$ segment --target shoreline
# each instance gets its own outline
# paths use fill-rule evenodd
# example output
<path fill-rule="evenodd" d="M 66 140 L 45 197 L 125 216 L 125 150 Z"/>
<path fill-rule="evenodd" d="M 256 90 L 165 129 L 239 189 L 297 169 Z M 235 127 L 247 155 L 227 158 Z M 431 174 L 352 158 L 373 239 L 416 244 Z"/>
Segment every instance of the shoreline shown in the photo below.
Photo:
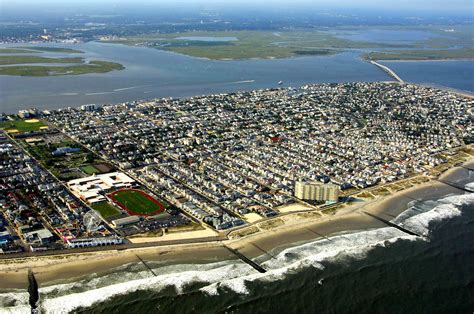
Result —
<path fill-rule="evenodd" d="M 474 98 L 474 92 L 467 91 L 465 90 L 461 90 L 447 86 L 439 85 L 432 83 L 423 83 L 407 82 L 402 80 L 395 71 L 394 71 L 389 67 L 378 62 L 424 62 L 435 61 L 433 62 L 442 61 L 474 61 L 474 59 L 450 59 L 428 60 L 374 60 L 363 58 L 360 59 L 363 60 L 371 64 L 376 66 L 382 70 L 388 75 L 394 79 L 387 82 L 389 83 L 410 84 L 439 89 L 456 94 L 460 96 L 470 98 Z M 387 72 L 388 69 L 391 73 Z"/>
<path fill-rule="evenodd" d="M 445 86 L 439 85 L 432 83 L 412 83 L 410 84 L 415 84 L 421 86 L 439 89 L 442 90 L 456 94 L 460 96 L 466 97 L 469 98 L 474 98 L 474 92 L 467 91 L 465 90 L 461 90 Z"/>
<path fill-rule="evenodd" d="M 0 291 L 8 291 L 12 289 L 27 289 L 27 274 L 29 269 L 33 270 L 41 287 L 74 281 L 92 274 L 104 274 L 124 265 L 140 262 L 139 257 L 148 262 L 157 262 L 161 264 L 193 264 L 206 263 L 236 259 L 223 245 L 239 250 L 243 254 L 250 258 L 263 258 L 296 244 L 317 240 L 323 236 L 329 236 L 339 233 L 346 233 L 383 227 L 387 225 L 361 212 L 363 210 L 389 220 L 406 210 L 410 202 L 420 199 L 425 200 L 437 198 L 452 193 L 460 191 L 435 180 L 431 180 L 386 196 L 379 196 L 372 200 L 366 200 L 350 205 L 339 210 L 333 215 L 313 215 L 305 216 L 298 212 L 275 218 L 284 220 L 285 224 L 259 232 L 237 239 L 200 243 L 180 244 L 124 249 L 111 249 L 94 252 L 70 253 L 58 255 L 35 256 L 0 260 Z M 456 176 L 468 170 L 457 166 L 449 169 L 440 175 L 441 180 Z M 462 164 L 467 165 L 474 165 L 474 161 L 472 157 Z"/>
<path fill-rule="evenodd" d="M 255 73 L 250 72 L 247 78 L 251 78 L 257 81 L 246 85 L 234 85 L 232 81 L 226 82 L 227 87 L 205 83 L 204 87 L 196 87 L 199 85 L 191 85 L 197 92 L 189 93 L 185 92 L 175 83 L 172 92 L 165 92 L 163 86 L 157 85 L 149 90 L 153 95 L 141 90 L 135 92 L 115 91 L 113 90 L 129 87 L 119 82 L 113 84 L 111 88 L 106 88 L 108 95 L 100 95 L 100 99 L 88 100 L 95 94 L 102 94 L 103 91 L 96 91 L 95 87 L 91 87 L 77 88 L 73 86 L 67 87 L 68 90 L 66 94 L 54 91 L 53 90 L 45 94 L 36 94 L 39 98 L 32 103 L 28 97 L 25 99 L 23 96 L 15 94 L 10 97 L 20 97 L 20 100 L 15 103 L 5 103 L 6 108 L 5 112 L 9 114 L 15 114 L 21 109 L 27 109 L 33 107 L 37 107 L 41 110 L 55 110 L 67 107 L 75 107 L 92 102 L 104 105 L 121 103 L 131 101 L 151 101 L 155 99 L 170 97 L 184 99 L 198 95 L 206 95 L 216 93 L 231 93 L 237 91 L 247 91 L 281 87 L 298 86 L 309 84 L 315 84 L 330 83 L 334 81 L 332 78 L 320 78 L 316 81 L 307 81 L 294 83 L 294 80 L 285 76 L 273 81 L 267 81 L 267 77 L 254 76 Z M 178 56 L 192 60 L 208 61 L 213 60 L 199 57 L 193 57 L 175 52 L 139 46 L 135 46 L 97 41 L 92 41 L 73 46 L 74 48 L 81 49 L 87 53 L 93 54 L 96 48 L 88 48 L 79 45 L 88 44 L 108 47 L 117 46 L 121 46 L 146 51 L 152 50 L 172 56 Z M 286 60 L 290 61 L 311 58 L 328 60 L 338 55 L 351 54 L 352 50 L 348 49 L 331 55 L 301 56 L 296 56 L 272 59 L 260 59 L 263 60 Z M 368 73 L 361 78 L 342 80 L 337 82 L 350 82 L 354 81 L 363 82 L 383 82 L 391 79 L 390 75 L 376 81 L 377 75 Z M 123 59 L 119 54 L 103 59 L 116 63 L 120 63 L 126 67 L 125 72 L 134 67 L 135 63 Z M 0 78 L 25 79 L 41 80 L 41 79 L 51 79 L 55 78 L 54 76 L 42 77 L 0 76 Z M 355 59 L 367 62 L 370 61 L 363 58 L 361 53 L 355 53 Z M 26 48 L 34 44 L 22 43 L 13 46 Z M 62 47 L 70 47 L 72 44 L 56 43 L 55 46 Z M 66 75 L 70 77 L 85 77 L 91 75 L 96 77 L 96 74 L 85 74 L 77 76 Z M 103 73 L 104 77 L 115 76 L 114 72 Z M 278 79 L 286 83 L 282 86 L 277 86 Z M 244 61 L 248 59 L 233 60 L 236 61 Z M 442 85 L 436 88 L 444 89 Z M 4 47 L 8 47 L 8 44 L 3 44 Z M 61 98 L 61 104 L 57 99 Z M 78 95 L 65 95 L 67 94 L 76 94 Z M 377 60 L 381 62 L 386 60 Z M 154 85 L 152 80 L 150 84 Z M 141 85 L 140 82 L 135 85 Z M 346 60 L 345 56 L 342 60 Z M 25 105 L 17 105 L 22 103 Z"/>
<path fill-rule="evenodd" d="M 419 59 L 421 60 L 413 59 L 377 59 L 376 62 L 446 62 L 465 61 L 474 61 L 474 58 L 461 58 L 457 59 Z"/>

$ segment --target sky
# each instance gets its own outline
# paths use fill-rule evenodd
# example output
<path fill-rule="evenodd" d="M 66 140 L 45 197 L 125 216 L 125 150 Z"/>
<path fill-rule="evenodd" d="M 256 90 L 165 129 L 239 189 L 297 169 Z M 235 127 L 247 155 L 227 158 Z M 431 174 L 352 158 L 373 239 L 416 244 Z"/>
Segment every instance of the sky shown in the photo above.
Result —
<path fill-rule="evenodd" d="M 256 6 L 260 7 L 264 6 L 283 7 L 305 7 L 331 9 L 350 9 L 352 8 L 360 10 L 385 11 L 390 10 L 402 12 L 407 11 L 419 12 L 424 11 L 439 12 L 441 15 L 443 12 L 450 13 L 457 12 L 467 16 L 474 16 L 474 0 L 0 0 L 0 6 L 9 7 L 29 5 L 40 6 L 54 5 L 64 7 L 78 5 L 127 5 L 132 4 L 136 6 L 145 5 L 176 5 L 176 6 L 188 4 L 196 5 L 235 6 L 249 7 Z"/>
<path fill-rule="evenodd" d="M 244 4 L 252 4 L 257 3 L 264 4 L 303 5 L 301 4 L 316 6 L 318 5 L 340 7 L 340 6 L 349 7 L 394 7 L 392 6 L 411 8 L 422 8 L 429 9 L 435 7 L 448 9 L 453 7 L 459 9 L 474 10 L 474 2 L 471 0 L 226 0 L 138 0 L 0 0 L 0 4 L 12 5 L 17 4 L 43 4 L 48 3 L 57 4 L 88 3 L 92 4 L 97 3 L 106 3 L 117 4 L 124 3 L 145 4 L 185 3 L 206 4 L 218 3 L 221 4 L 229 3 L 234 5 L 239 3 Z"/>

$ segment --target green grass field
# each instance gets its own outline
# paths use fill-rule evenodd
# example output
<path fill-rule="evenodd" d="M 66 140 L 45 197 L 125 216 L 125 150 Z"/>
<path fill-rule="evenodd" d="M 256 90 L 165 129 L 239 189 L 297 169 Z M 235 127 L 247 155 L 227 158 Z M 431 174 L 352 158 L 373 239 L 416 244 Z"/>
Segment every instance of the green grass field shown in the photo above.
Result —
<path fill-rule="evenodd" d="M 83 172 L 89 175 L 91 175 L 101 173 L 101 171 L 93 166 L 92 165 L 88 165 L 80 168 Z"/>
<path fill-rule="evenodd" d="M 11 54 L 40 53 L 44 52 L 61 53 L 83 53 L 85 52 L 79 50 L 67 48 L 45 47 L 15 47 L 13 48 L 1 48 L 0 50 L 0 54 L 4 53 L 5 54 Z"/>
<path fill-rule="evenodd" d="M 0 50 L 0 54 L 17 54 L 34 53 L 40 53 L 40 51 L 35 51 L 17 48 L 3 48 L 1 49 Z"/>
<path fill-rule="evenodd" d="M 37 63 L 83 63 L 84 59 L 79 57 L 71 58 L 53 58 L 37 56 L 12 55 L 10 56 L 0 56 L 0 65 L 28 64 Z"/>
<path fill-rule="evenodd" d="M 63 53 L 84 53 L 84 52 L 79 50 L 67 48 L 49 47 L 43 47 L 36 46 L 32 47 L 19 47 L 17 48 L 23 49 L 34 50 L 42 52 L 46 52 Z"/>
<path fill-rule="evenodd" d="M 118 63 L 103 61 L 90 61 L 87 63 L 80 63 L 69 66 L 42 66 L 28 65 L 8 66 L 0 67 L 0 75 L 25 76 L 50 76 L 73 75 L 77 75 L 93 73 L 106 73 L 111 71 L 124 69 L 124 66 Z"/>
<path fill-rule="evenodd" d="M 440 52 L 422 49 L 408 57 L 420 59 L 447 58 L 472 58 L 472 49 L 474 45 L 472 39 L 472 27 L 468 25 L 438 25 L 398 26 L 343 26 L 330 28 L 340 33 L 373 29 L 419 31 L 425 31 L 441 35 L 441 36 L 424 40 L 414 41 L 408 44 L 382 42 L 371 42 L 357 41 L 343 38 L 334 33 L 322 30 L 312 29 L 299 29 L 275 31 L 207 31 L 176 33 L 158 33 L 135 35 L 109 42 L 131 45 L 139 45 L 183 54 L 196 57 L 215 59 L 281 58 L 303 55 L 324 55 L 337 53 L 351 48 L 395 48 L 399 49 L 408 48 L 422 48 L 441 49 Z M 193 37 L 236 37 L 236 41 L 201 41 L 193 39 Z M 403 52 L 402 58 L 406 58 L 408 52 Z M 425 53 L 436 54 L 424 57 Z M 186 39 L 176 39 L 179 37 L 189 37 Z M 460 49 L 451 49 L 454 47 L 464 47 Z M 446 32 L 446 28 L 452 31 Z"/>
<path fill-rule="evenodd" d="M 374 43 L 357 42 L 339 38 L 327 32 L 312 30 L 264 31 L 246 31 L 209 31 L 166 34 L 151 34 L 131 36 L 114 42 L 132 45 L 146 45 L 157 49 L 166 50 L 197 57 L 201 57 L 213 59 L 238 59 L 261 58 L 283 58 L 304 55 L 325 55 L 337 53 L 347 48 L 366 48 L 373 47 Z M 239 39 L 235 41 L 205 42 L 191 39 L 198 36 L 203 37 L 234 37 Z M 399 47 L 398 45 L 380 43 L 378 47 L 392 48 Z M 186 40 L 175 39 L 178 37 L 190 37 Z"/>
<path fill-rule="evenodd" d="M 83 58 L 79 57 L 65 58 L 56 58 L 31 55 L 13 55 L 20 53 L 29 53 L 31 54 L 45 52 L 72 53 L 83 53 L 82 51 L 66 48 L 42 47 L 27 47 L 27 49 L 17 49 L 10 48 L 0 49 L 0 53 L 10 53 L 11 55 L 0 55 L 0 75 L 25 76 L 49 76 L 72 75 L 77 75 L 93 73 L 104 73 L 116 70 L 120 70 L 124 69 L 122 64 L 112 62 L 95 60 L 87 61 Z"/>
<path fill-rule="evenodd" d="M 158 49 L 171 51 L 191 56 L 208 58 L 213 59 L 238 59 L 261 58 L 283 58 L 301 55 L 324 55 L 338 53 L 340 47 L 355 46 L 364 46 L 364 43 L 349 42 L 345 40 L 337 38 L 325 32 L 297 30 L 293 31 L 282 31 L 278 32 L 262 31 L 228 31 L 190 32 L 186 33 L 164 34 L 140 35 L 127 37 L 125 40 L 119 40 L 115 42 L 133 45 L 147 43 L 148 46 Z M 224 42 L 207 42 L 192 40 L 195 36 L 216 37 L 234 37 L 238 39 L 237 41 Z M 176 37 L 190 37 L 192 39 L 182 40 L 176 39 Z"/>
<path fill-rule="evenodd" d="M 92 208 L 100 213 L 103 218 L 107 218 L 112 216 L 120 214 L 120 212 L 118 209 L 111 205 L 106 201 L 103 202 L 99 203 L 98 203 L 91 206 Z"/>
<path fill-rule="evenodd" d="M 39 122 L 26 122 L 26 120 L 16 120 L 12 121 L 6 121 L 0 122 L 0 129 L 5 130 L 8 132 L 14 133 L 16 130 L 21 133 L 26 132 L 37 131 L 42 127 L 46 126 L 46 124 L 40 120 Z"/>
<path fill-rule="evenodd" d="M 474 59 L 474 48 L 459 48 L 461 49 L 437 50 L 400 50 L 394 51 L 372 52 L 364 55 L 364 58 L 372 60 L 439 60 L 449 60 L 470 59 Z"/>
<path fill-rule="evenodd" d="M 113 195 L 113 198 L 119 202 L 129 210 L 133 213 L 140 214 L 150 214 L 164 209 L 156 203 L 151 200 L 141 193 L 137 191 L 131 190 L 125 190 L 123 191 L 119 191 Z"/>

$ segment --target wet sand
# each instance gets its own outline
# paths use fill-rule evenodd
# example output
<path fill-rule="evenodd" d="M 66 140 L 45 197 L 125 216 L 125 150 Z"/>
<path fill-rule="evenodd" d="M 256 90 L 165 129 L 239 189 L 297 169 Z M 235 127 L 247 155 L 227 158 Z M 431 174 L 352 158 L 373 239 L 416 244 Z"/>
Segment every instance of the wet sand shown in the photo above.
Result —
<path fill-rule="evenodd" d="M 199 244 L 189 244 L 121 250 L 113 250 L 85 253 L 50 256 L 44 256 L 5 260 L 0 260 L 0 291 L 8 291 L 8 289 L 27 289 L 27 269 L 34 269 L 40 287 L 59 283 L 72 282 L 94 273 L 98 275 L 110 272 L 115 268 L 131 263 L 139 263 L 138 255 L 145 261 L 163 264 L 189 264 L 206 263 L 237 258 L 222 245 L 227 245 L 238 250 L 250 258 L 269 259 L 280 251 L 296 244 L 310 241 L 337 233 L 348 232 L 384 227 L 383 223 L 367 215 L 361 211 L 370 212 L 388 220 L 393 218 L 408 208 L 409 203 L 415 200 L 423 200 L 436 199 L 451 193 L 459 193 L 459 190 L 433 180 L 386 197 L 381 197 L 371 201 L 357 203 L 339 211 L 334 216 L 328 215 L 313 218 L 297 219 L 285 218 L 285 225 L 263 232 L 259 232 L 241 239 Z M 455 181 L 461 178 L 468 178 L 470 172 L 463 168 L 458 167 L 446 171 L 440 179 Z M 467 165 L 472 168 L 474 164 L 472 160 Z"/>

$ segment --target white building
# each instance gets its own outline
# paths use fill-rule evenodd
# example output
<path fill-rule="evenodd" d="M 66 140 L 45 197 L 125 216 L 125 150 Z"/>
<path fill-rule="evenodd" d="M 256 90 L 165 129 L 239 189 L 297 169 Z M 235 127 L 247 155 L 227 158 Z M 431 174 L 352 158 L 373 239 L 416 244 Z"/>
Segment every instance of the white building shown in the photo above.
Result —
<path fill-rule="evenodd" d="M 139 222 L 140 221 L 140 217 L 138 216 L 129 216 L 127 217 L 116 219 L 111 222 L 114 227 L 121 227 Z"/>
<path fill-rule="evenodd" d="M 29 110 L 19 110 L 18 115 L 21 119 L 22 117 L 22 119 L 31 117 L 31 114 Z"/>
<path fill-rule="evenodd" d="M 304 200 L 309 200 L 326 201 L 337 202 L 338 200 L 339 189 L 337 185 L 331 184 L 314 183 L 296 182 L 295 185 L 295 197 Z"/>
<path fill-rule="evenodd" d="M 87 238 L 80 239 L 76 239 L 68 240 L 67 243 L 70 249 L 71 248 L 94 247 L 97 246 L 114 245 L 121 244 L 123 243 L 123 239 L 119 237 L 113 236 L 109 237 Z"/>
<path fill-rule="evenodd" d="M 101 108 L 101 105 L 95 104 L 86 104 L 81 106 L 80 105 L 80 109 L 84 111 L 93 111 L 98 109 Z"/>
<path fill-rule="evenodd" d="M 83 178 L 71 180 L 67 184 L 73 193 L 77 196 L 90 204 L 94 204 L 99 202 L 106 201 L 106 197 L 100 193 L 103 192 L 107 192 L 113 189 L 130 188 L 134 186 L 136 180 L 134 180 L 125 174 L 120 172 L 106 173 L 108 174 L 95 175 Z"/>

